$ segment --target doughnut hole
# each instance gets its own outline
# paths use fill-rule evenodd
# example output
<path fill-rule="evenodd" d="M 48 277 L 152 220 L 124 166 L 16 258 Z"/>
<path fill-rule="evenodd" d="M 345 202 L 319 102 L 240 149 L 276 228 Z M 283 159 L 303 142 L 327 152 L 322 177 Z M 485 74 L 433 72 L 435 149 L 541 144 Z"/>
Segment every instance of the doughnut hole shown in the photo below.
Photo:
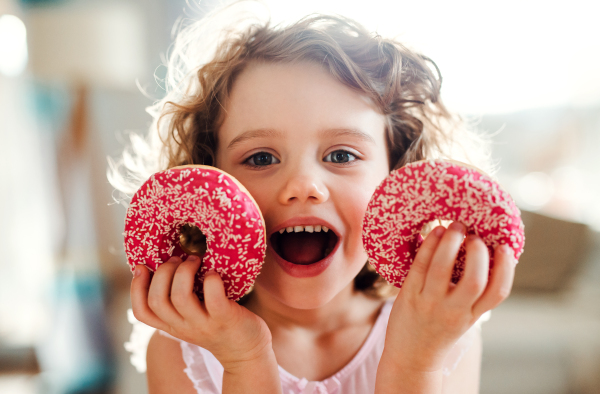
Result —
<path fill-rule="evenodd" d="M 185 224 L 180 231 L 179 243 L 184 252 L 189 255 L 195 255 L 202 258 L 205 253 L 207 249 L 206 237 L 204 235 L 198 227 L 191 224 Z"/>

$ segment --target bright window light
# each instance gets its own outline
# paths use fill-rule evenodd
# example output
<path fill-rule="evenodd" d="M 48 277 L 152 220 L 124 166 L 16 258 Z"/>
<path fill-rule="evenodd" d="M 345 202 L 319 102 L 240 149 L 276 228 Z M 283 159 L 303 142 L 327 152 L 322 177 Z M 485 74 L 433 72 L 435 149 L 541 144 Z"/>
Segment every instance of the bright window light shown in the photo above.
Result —
<path fill-rule="evenodd" d="M 600 103 L 600 24 L 596 21 L 600 12 L 600 2 L 585 0 L 574 0 L 567 2 L 550 2 L 546 0 L 507 0 L 500 2 L 473 0 L 425 0 L 421 1 L 387 0 L 350 1 L 344 0 L 313 0 L 293 1 L 265 0 L 271 8 L 274 21 L 286 20 L 290 21 L 312 12 L 341 14 L 358 20 L 370 30 L 377 30 L 382 36 L 395 36 L 402 42 L 432 58 L 439 65 L 444 78 L 442 97 L 452 110 L 473 114 L 509 112 L 538 107 L 561 106 L 596 105 Z"/>
<path fill-rule="evenodd" d="M 552 178 L 544 172 L 531 172 L 519 179 L 517 183 L 517 193 L 516 197 L 520 205 L 527 209 L 534 210 L 538 210 L 551 200 L 554 192 L 554 184 Z"/>
<path fill-rule="evenodd" d="M 27 52 L 26 29 L 24 24 L 18 17 L 11 15 L 2 15 L 0 18 L 0 73 L 6 76 L 12 77 L 21 74 L 24 70 L 27 64 L 28 55 Z"/>

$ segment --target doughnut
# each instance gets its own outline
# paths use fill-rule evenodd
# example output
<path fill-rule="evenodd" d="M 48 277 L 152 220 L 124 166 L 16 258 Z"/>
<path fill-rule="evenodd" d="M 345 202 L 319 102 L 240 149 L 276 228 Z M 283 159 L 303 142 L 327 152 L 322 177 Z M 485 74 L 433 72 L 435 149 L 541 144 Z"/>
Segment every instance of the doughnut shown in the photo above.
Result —
<path fill-rule="evenodd" d="M 524 245 L 524 229 L 519 210 L 508 193 L 501 188 L 498 183 L 474 168 L 462 163 L 439 160 L 429 160 L 410 163 L 401 168 L 391 172 L 377 188 L 370 200 L 363 221 L 363 244 L 368 255 L 370 264 L 391 284 L 399 288 L 403 283 L 418 250 L 423 241 L 421 231 L 425 225 L 435 220 L 446 220 L 459 221 L 467 227 L 467 234 L 475 234 L 482 238 L 490 253 L 490 268 L 493 268 L 493 251 L 496 246 L 506 244 L 512 249 L 515 259 L 520 258 Z M 464 271 L 465 251 L 463 242 L 452 275 L 452 282 L 457 283 Z"/>
<path fill-rule="evenodd" d="M 205 273 L 212 268 L 219 273 L 224 282 L 227 297 L 235 301 L 242 297 L 251 287 L 260 271 L 266 253 L 266 237 L 263 217 L 256 203 L 247 190 L 232 176 L 216 168 L 198 165 L 177 167 L 153 174 L 134 195 L 126 212 L 124 239 L 127 261 L 132 272 L 137 264 L 143 264 L 153 272 L 173 255 L 185 260 L 191 253 L 202 257 L 202 265 L 195 277 L 194 292 L 203 300 L 202 284 Z"/>

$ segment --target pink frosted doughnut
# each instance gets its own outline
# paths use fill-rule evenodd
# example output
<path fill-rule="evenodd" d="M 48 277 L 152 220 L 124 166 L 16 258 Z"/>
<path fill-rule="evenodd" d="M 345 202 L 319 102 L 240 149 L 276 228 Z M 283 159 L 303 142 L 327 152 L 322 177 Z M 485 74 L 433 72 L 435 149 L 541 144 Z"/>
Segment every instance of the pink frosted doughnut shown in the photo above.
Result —
<path fill-rule="evenodd" d="M 424 225 L 437 219 L 458 221 L 466 225 L 468 234 L 475 234 L 482 238 L 490 253 L 490 267 L 493 267 L 493 250 L 497 245 L 506 244 L 513 250 L 516 259 L 520 258 L 524 245 L 524 229 L 519 210 L 508 193 L 489 177 L 470 167 L 453 162 L 439 160 L 413 162 L 393 172 L 378 186 L 368 205 L 363 223 L 363 243 L 368 254 L 370 262 L 381 276 L 397 287 L 401 287 L 423 239 L 420 233 Z M 464 269 L 464 244 L 457 259 L 452 278 L 453 283 L 458 282 Z"/>
<path fill-rule="evenodd" d="M 159 172 L 151 176 L 134 195 L 127 211 L 125 222 L 125 249 L 129 266 L 133 272 L 136 264 L 143 264 L 153 271 L 173 255 L 185 259 L 189 255 L 179 243 L 181 228 L 187 224 L 197 227 L 206 238 L 206 248 L 201 267 L 196 276 L 194 290 L 201 299 L 204 274 L 210 269 L 216 270 L 221 276 L 225 284 L 227 296 L 234 301 L 240 299 L 253 284 L 260 270 L 265 257 L 266 245 L 264 221 L 257 205 L 246 189 L 232 176 L 214 167 L 202 166 L 183 166 Z"/>

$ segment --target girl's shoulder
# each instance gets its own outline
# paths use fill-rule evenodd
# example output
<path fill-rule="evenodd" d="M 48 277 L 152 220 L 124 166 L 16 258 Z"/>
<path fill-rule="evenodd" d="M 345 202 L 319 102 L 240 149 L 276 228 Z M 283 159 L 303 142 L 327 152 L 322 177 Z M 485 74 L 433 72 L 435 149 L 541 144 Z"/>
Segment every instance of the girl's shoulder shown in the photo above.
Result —
<path fill-rule="evenodd" d="M 152 388 L 152 392 L 158 394 L 175 392 L 185 394 L 196 394 L 197 392 L 185 371 L 187 365 L 182 357 L 182 350 L 179 341 L 175 341 L 170 337 L 160 335 L 160 331 L 156 330 L 152 336 L 148 344 L 146 357 L 147 375 L 148 386 Z"/>
<path fill-rule="evenodd" d="M 145 324 L 136 319 L 130 308 L 127 312 L 128 321 L 132 324 L 132 331 L 128 342 L 124 344 L 125 349 L 131 353 L 130 358 L 131 363 L 139 373 L 147 373 L 148 384 L 154 394 L 169 393 L 175 392 L 186 394 L 209 393 L 220 392 L 221 388 L 214 386 L 222 381 L 222 373 L 220 364 L 209 352 L 197 346 L 190 344 Z"/>
<path fill-rule="evenodd" d="M 156 346 L 156 358 L 158 361 L 156 367 L 157 374 L 176 374 L 176 380 L 186 384 L 181 383 L 181 388 L 185 387 L 186 391 L 176 391 L 186 394 L 220 393 L 222 391 L 223 367 L 215 357 L 208 350 L 193 344 L 184 341 L 160 330 L 156 330 L 148 347 L 148 373 L 151 373 L 150 360 L 150 345 L 154 339 L 158 343 Z M 168 370 L 163 367 L 164 362 L 170 363 Z M 152 383 L 148 376 L 148 385 Z M 161 352 L 165 352 L 164 358 Z M 171 385 L 165 387 L 177 387 Z M 165 393 L 169 393 L 173 391 L 165 391 Z M 176 358 L 176 362 L 172 358 Z"/>

